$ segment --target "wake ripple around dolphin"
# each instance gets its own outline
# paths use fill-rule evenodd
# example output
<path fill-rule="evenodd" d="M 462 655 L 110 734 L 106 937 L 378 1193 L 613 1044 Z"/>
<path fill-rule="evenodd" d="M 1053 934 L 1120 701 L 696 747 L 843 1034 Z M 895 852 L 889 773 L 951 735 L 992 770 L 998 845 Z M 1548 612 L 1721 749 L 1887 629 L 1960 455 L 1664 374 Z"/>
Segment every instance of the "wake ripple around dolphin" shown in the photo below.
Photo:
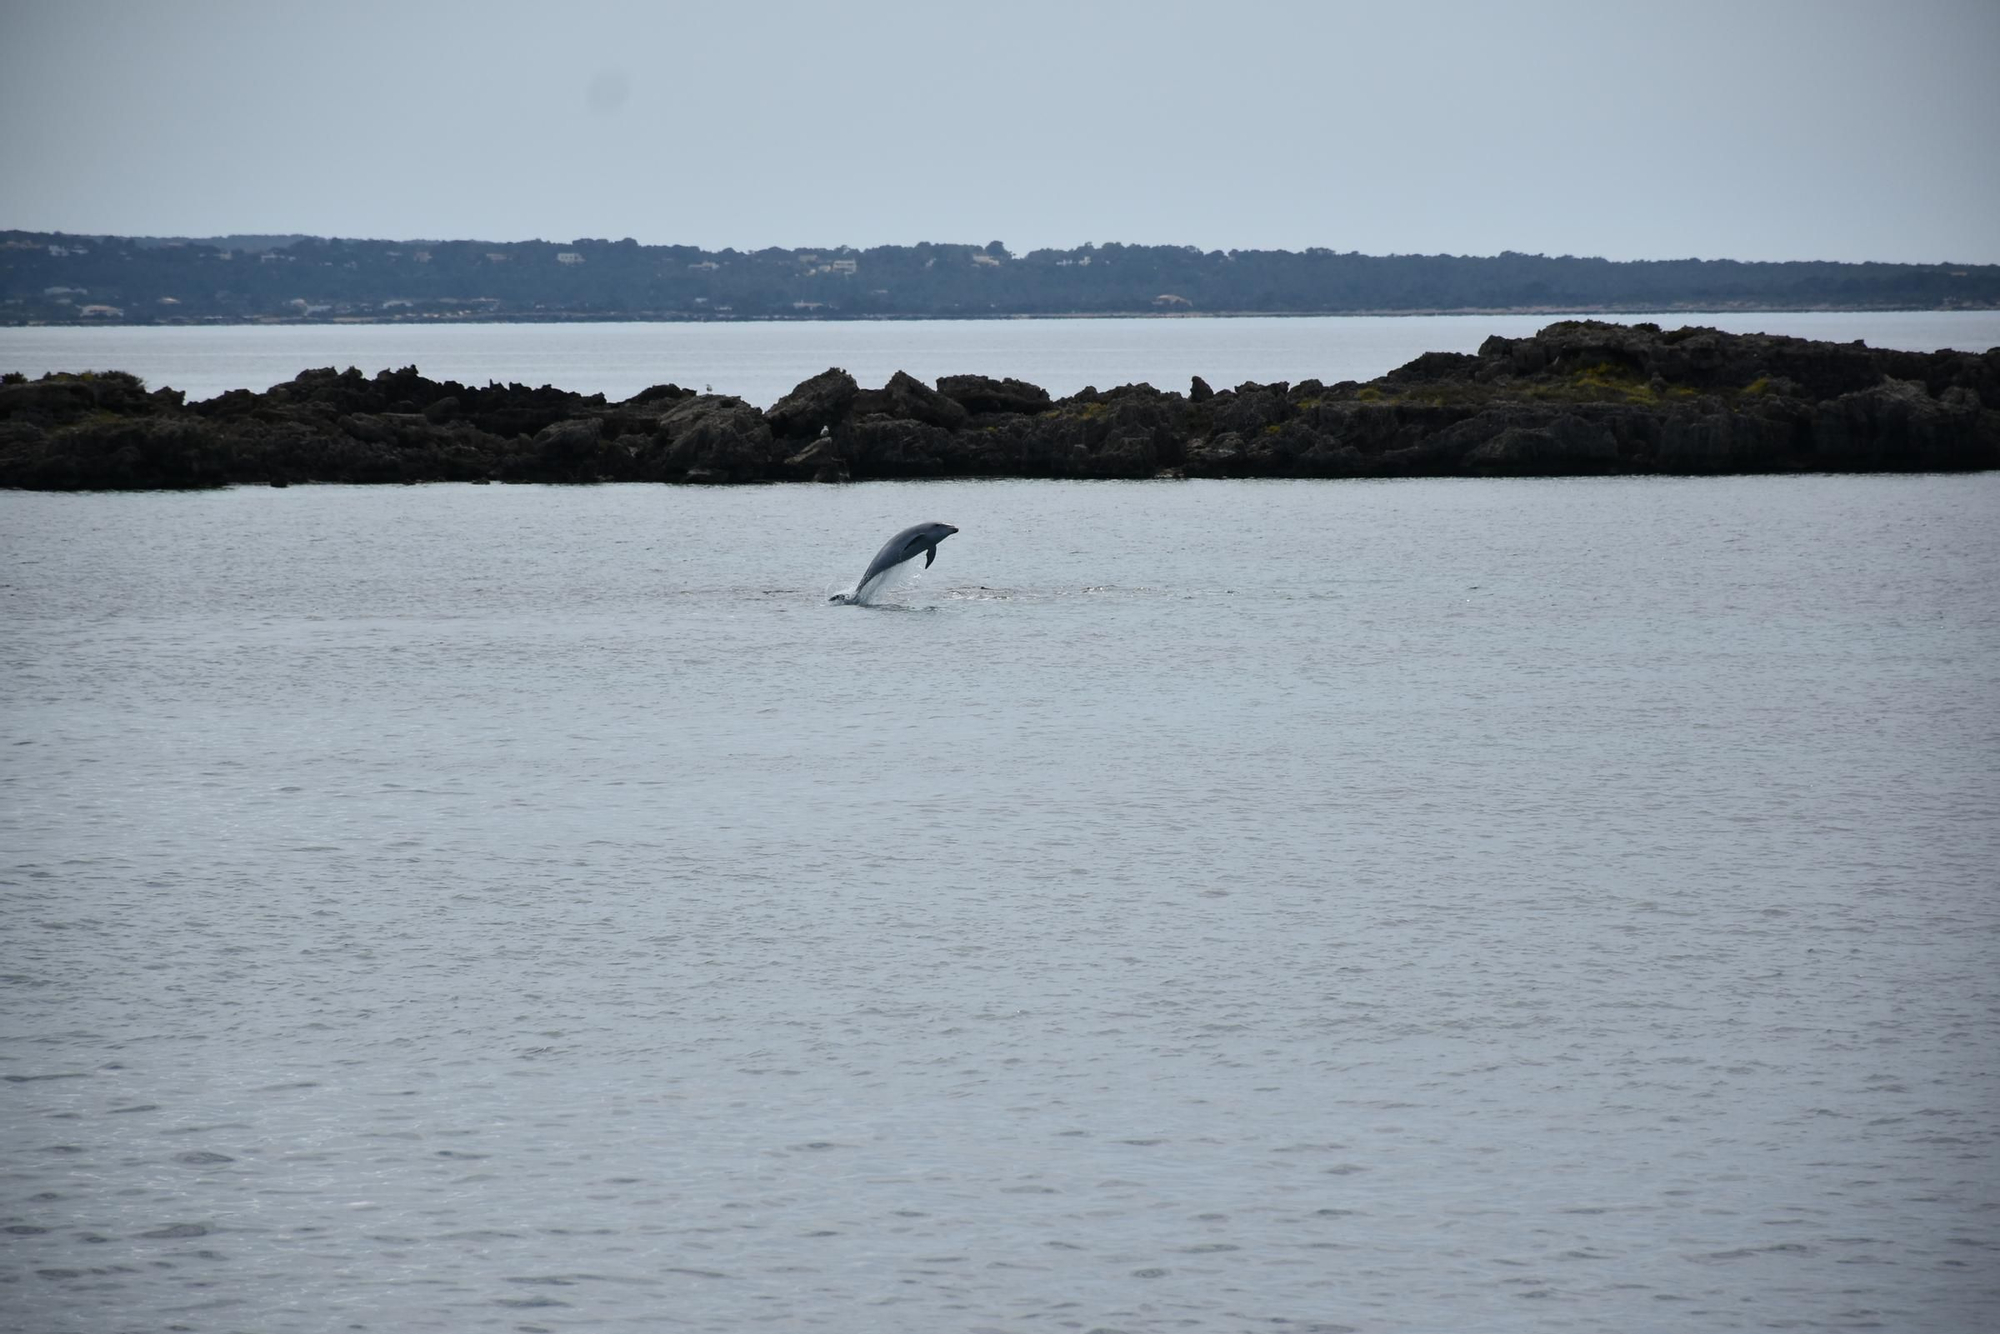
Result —
<path fill-rule="evenodd" d="M 907 561 L 883 571 L 860 584 L 853 592 L 838 595 L 830 600 L 854 606 L 868 607 L 879 610 L 894 609 L 897 604 L 877 600 L 889 596 L 910 592 L 922 581 L 926 571 L 922 565 L 914 561 Z"/>

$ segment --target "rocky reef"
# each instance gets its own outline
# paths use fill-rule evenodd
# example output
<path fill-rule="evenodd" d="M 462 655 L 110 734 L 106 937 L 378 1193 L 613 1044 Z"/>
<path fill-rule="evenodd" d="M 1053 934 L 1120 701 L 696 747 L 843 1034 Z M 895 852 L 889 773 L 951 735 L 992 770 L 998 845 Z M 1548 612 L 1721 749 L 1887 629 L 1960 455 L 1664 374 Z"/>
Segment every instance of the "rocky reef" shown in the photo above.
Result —
<path fill-rule="evenodd" d="M 314 369 L 261 393 L 238 390 L 197 404 L 121 373 L 10 375 L 0 385 L 0 487 L 59 490 L 444 481 L 732 483 L 930 478 L 1032 478 L 1517 476 L 1967 470 L 2000 468 L 2000 351 L 1915 353 L 1708 329 L 1566 321 L 1524 339 L 1489 338 L 1475 354 L 1430 353 L 1370 383 L 1249 383 L 1217 391 L 1196 377 L 1186 395 L 1141 384 L 1053 399 L 1037 385 L 976 375 L 943 376 L 934 388 L 900 371 L 879 389 L 863 389 L 845 370 L 826 370 L 763 411 L 741 400 L 661 384 L 617 403 L 555 389 L 429 381 L 413 367 L 378 374 Z"/>

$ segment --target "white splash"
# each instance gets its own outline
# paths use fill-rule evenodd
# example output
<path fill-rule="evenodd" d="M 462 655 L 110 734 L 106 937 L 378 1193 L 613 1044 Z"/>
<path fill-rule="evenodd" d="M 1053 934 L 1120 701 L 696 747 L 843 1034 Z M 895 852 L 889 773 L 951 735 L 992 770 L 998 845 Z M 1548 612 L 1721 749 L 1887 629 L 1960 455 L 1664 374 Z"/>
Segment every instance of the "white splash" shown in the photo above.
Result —
<path fill-rule="evenodd" d="M 921 581 L 925 571 L 925 561 L 913 557 L 881 571 L 851 592 L 834 598 L 849 605 L 870 606 L 886 595 L 903 593 L 912 590 Z"/>

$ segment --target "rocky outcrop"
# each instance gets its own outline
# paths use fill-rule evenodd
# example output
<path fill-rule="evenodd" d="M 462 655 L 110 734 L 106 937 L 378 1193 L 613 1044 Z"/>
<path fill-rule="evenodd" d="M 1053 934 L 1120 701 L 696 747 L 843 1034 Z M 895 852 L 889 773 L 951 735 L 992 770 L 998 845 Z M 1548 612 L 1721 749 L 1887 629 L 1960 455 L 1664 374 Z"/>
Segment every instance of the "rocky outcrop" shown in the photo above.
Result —
<path fill-rule="evenodd" d="M 655 422 L 651 440 L 641 451 L 643 480 L 719 483 L 770 480 L 781 456 L 769 424 L 757 409 L 736 397 L 704 395 L 678 402 Z"/>
<path fill-rule="evenodd" d="M 816 436 L 847 416 L 859 391 L 856 380 L 843 369 L 831 368 L 825 372 L 803 382 L 773 406 L 765 415 L 775 436 L 781 439 Z"/>
<path fill-rule="evenodd" d="M 247 483 L 430 481 L 745 483 L 920 478 L 1376 477 L 1986 469 L 2000 467 L 2000 351 L 1911 353 L 1776 337 L 1583 321 L 1555 323 L 1529 339 L 1488 338 L 1476 354 L 1429 353 L 1369 384 L 1247 383 L 1217 391 L 1197 377 L 1186 396 L 1139 383 L 1057 399 L 1021 380 L 947 375 L 933 388 L 900 371 L 879 389 L 863 389 L 842 369 L 812 377 L 765 412 L 736 398 L 659 385 L 618 403 L 554 389 L 428 381 L 413 366 L 379 373 L 314 369 L 260 394 L 238 391 L 196 404 L 117 372 L 0 382 L 0 486 L 47 489 L 181 488 Z"/>
<path fill-rule="evenodd" d="M 1046 389 L 1012 378 L 995 380 L 979 375 L 942 376 L 938 382 L 938 392 L 957 402 L 972 414 L 1033 414 L 1050 410 L 1051 401 Z"/>
<path fill-rule="evenodd" d="M 875 415 L 915 421 L 953 431 L 964 425 L 970 416 L 968 409 L 952 398 L 930 388 L 901 370 L 895 372 L 883 389 L 858 393 L 851 409 L 856 417 Z"/>

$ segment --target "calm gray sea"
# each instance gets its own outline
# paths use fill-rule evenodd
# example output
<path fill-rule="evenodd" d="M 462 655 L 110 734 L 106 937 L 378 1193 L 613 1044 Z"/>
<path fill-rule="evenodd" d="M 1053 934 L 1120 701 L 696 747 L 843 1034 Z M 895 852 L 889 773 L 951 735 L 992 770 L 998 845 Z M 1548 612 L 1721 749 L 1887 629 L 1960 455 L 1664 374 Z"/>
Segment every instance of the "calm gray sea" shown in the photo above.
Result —
<path fill-rule="evenodd" d="M 181 495 L 0 495 L 0 1328 L 28 1331 L 1360 1331 L 1986 1330 L 2000 1319 L 2000 474 L 1961 476 L 1359 483 L 1015 483 L 746 488 L 313 487 Z M 930 518 L 959 525 L 931 570 L 879 609 L 829 606 L 893 529 Z"/>
<path fill-rule="evenodd" d="M 1488 335 L 1523 337 L 1566 315 L 1472 316 L 563 324 L 506 324 L 0 328 L 0 369 L 27 373 L 119 369 L 204 399 L 234 388 L 264 389 L 308 367 L 357 367 L 365 373 L 413 364 L 430 377 L 481 386 L 491 380 L 557 387 L 621 399 L 664 381 L 734 395 L 767 407 L 805 379 L 837 364 L 869 386 L 881 385 L 899 368 L 925 380 L 966 372 L 1026 379 L 1059 395 L 1139 381 L 1182 392 L 1196 374 L 1220 389 L 1247 381 L 1372 379 L 1428 351 L 1474 352 Z M 1591 317 L 1845 341 L 1863 337 L 1871 346 L 1922 351 L 1944 348 L 1979 351 L 2000 345 L 2000 311 L 1912 312 L 1685 312 Z"/>

